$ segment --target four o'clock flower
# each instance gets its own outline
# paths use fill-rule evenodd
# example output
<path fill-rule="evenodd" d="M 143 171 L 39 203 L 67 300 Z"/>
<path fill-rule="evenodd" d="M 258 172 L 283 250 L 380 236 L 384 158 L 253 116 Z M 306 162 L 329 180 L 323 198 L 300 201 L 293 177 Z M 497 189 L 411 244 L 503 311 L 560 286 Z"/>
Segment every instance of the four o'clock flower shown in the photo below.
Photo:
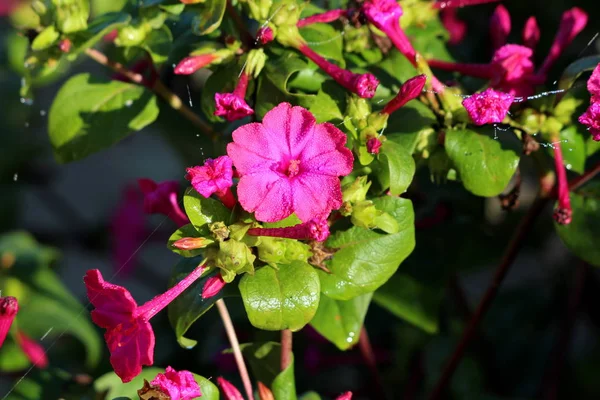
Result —
<path fill-rule="evenodd" d="M 237 388 L 231 383 L 222 377 L 218 377 L 217 382 L 219 386 L 223 392 L 224 398 L 226 400 L 245 400 L 241 394 Z"/>
<path fill-rule="evenodd" d="M 346 392 L 337 397 L 336 400 L 351 400 L 352 398 L 352 392 L 348 391 L 349 392 Z"/>
<path fill-rule="evenodd" d="M 510 94 L 495 91 L 492 89 L 488 89 L 483 92 L 474 94 L 468 98 L 464 99 L 462 103 L 472 120 L 477 125 L 482 125 L 492 123 L 499 123 L 503 121 L 515 97 Z"/>
<path fill-rule="evenodd" d="M 596 102 L 593 102 L 583 115 L 578 118 L 579 122 L 587 127 L 589 131 L 592 136 L 593 140 L 600 141 L 600 101 Z"/>
<path fill-rule="evenodd" d="M 524 26 L 522 36 L 523 42 L 525 46 L 530 48 L 534 50 L 540 38 L 540 31 L 537 20 L 534 16 L 529 17 Z"/>
<path fill-rule="evenodd" d="M 320 242 L 325 241 L 329 236 L 329 226 L 326 218 L 320 216 L 310 221 L 290 227 L 274 228 L 252 228 L 247 231 L 248 235 L 255 236 L 266 236 L 286 238 L 302 240 L 314 240 Z"/>
<path fill-rule="evenodd" d="M 425 75 L 418 75 L 408 80 L 401 86 L 397 95 L 386 105 L 382 111 L 382 113 L 389 115 L 420 95 L 425 85 L 427 78 Z"/>
<path fill-rule="evenodd" d="M 203 196 L 207 198 L 214 194 L 222 201 L 225 206 L 231 209 L 235 206 L 236 201 L 230 189 L 233 184 L 233 176 L 232 161 L 230 157 L 226 156 L 221 156 L 215 159 L 207 159 L 203 166 L 198 166 L 187 168 L 185 178 L 190 181 L 195 190 Z"/>
<path fill-rule="evenodd" d="M 440 11 L 440 18 L 442 23 L 446 29 L 449 33 L 450 37 L 448 43 L 452 45 L 455 45 L 461 42 L 465 37 L 467 33 L 467 24 L 462 20 L 458 18 L 458 14 L 456 9 L 448 9 Z"/>
<path fill-rule="evenodd" d="M 342 196 L 339 178 L 352 172 L 353 158 L 352 152 L 345 147 L 346 135 L 333 125 L 329 123 L 316 124 L 314 116 L 307 110 L 301 107 L 293 107 L 288 103 L 281 103 L 266 114 L 261 123 L 250 123 L 233 131 L 233 143 L 228 144 L 227 152 L 239 174 L 238 195 L 241 206 L 248 212 L 254 212 L 257 220 L 267 222 L 280 221 L 294 212 L 302 222 L 307 222 L 318 216 L 325 215 L 342 205 Z"/>
<path fill-rule="evenodd" d="M 153 387 L 169 397 L 170 400 L 191 400 L 201 397 L 201 393 L 200 388 L 192 373 L 186 370 L 178 371 L 169 366 L 165 369 L 165 373 L 159 373 L 150 383 Z"/>
<path fill-rule="evenodd" d="M 150 179 L 143 178 L 138 180 L 139 186 L 144 195 L 144 211 L 148 214 L 162 214 L 167 216 L 173 220 L 179 227 L 190 223 L 188 218 L 179 205 L 177 196 L 180 184 L 176 181 L 166 181 L 158 183 Z"/>
<path fill-rule="evenodd" d="M 217 55 L 213 53 L 209 53 L 205 54 L 201 54 L 199 55 L 186 57 L 177 64 L 174 70 L 174 74 L 185 75 L 189 75 L 195 72 L 200 69 L 205 67 L 209 65 L 218 59 Z"/>
<path fill-rule="evenodd" d="M 8 296 L 6 297 L 0 297 L 0 348 L 1 348 L 11 326 L 14 320 L 19 309 L 18 302 L 15 297 Z"/>
<path fill-rule="evenodd" d="M 88 270 L 84 278 L 88 298 L 95 308 L 91 314 L 93 322 L 106 330 L 104 336 L 111 354 L 110 361 L 116 374 L 120 377 L 123 382 L 129 382 L 141 372 L 143 365 L 149 366 L 153 364 L 155 337 L 149 321 L 155 315 L 163 309 L 201 276 L 204 270 L 204 264 L 200 264 L 186 277 L 164 293 L 155 297 L 139 307 L 128 290 L 124 287 L 106 282 L 103 278 L 99 270 Z"/>
<path fill-rule="evenodd" d="M 599 63 L 593 71 L 592 74 L 587 83 L 587 87 L 588 91 L 591 95 L 591 103 L 600 102 L 600 65 Z"/>
<path fill-rule="evenodd" d="M 218 274 L 209 278 L 208 278 L 203 287 L 202 293 L 201 295 L 202 299 L 207 299 L 217 295 L 226 284 L 222 277 L 220 273 L 216 273 Z"/>
<path fill-rule="evenodd" d="M 496 8 L 491 18 L 490 25 L 490 34 L 493 48 L 497 49 L 501 47 L 506 44 L 508 36 L 510 32 L 511 28 L 511 21 L 510 16 L 507 9 L 502 5 L 496 6 Z"/>
<path fill-rule="evenodd" d="M 41 344 L 27 336 L 23 331 L 17 330 L 15 338 L 17 343 L 31 363 L 38 368 L 43 369 L 47 368 L 49 364 L 48 358 L 44 349 Z"/>
<path fill-rule="evenodd" d="M 218 116 L 222 116 L 230 122 L 253 114 L 254 110 L 246 103 L 245 99 L 250 75 L 244 71 L 240 77 L 234 90 L 232 93 L 215 93 L 215 103 L 216 107 L 214 115 Z"/>
<path fill-rule="evenodd" d="M 368 153 L 373 154 L 378 154 L 382 145 L 382 143 L 380 139 L 376 137 L 372 137 L 367 140 L 366 144 Z"/>
<path fill-rule="evenodd" d="M 570 224 L 572 219 L 572 212 L 570 200 L 566 169 L 563 161 L 562 150 L 559 143 L 557 143 L 553 146 L 555 167 L 557 176 L 558 196 L 558 203 L 557 207 L 554 211 L 553 216 L 555 220 L 558 224 L 565 225 Z"/>
<path fill-rule="evenodd" d="M 272 28 L 268 26 L 264 26 L 260 28 L 259 28 L 256 35 L 256 42 L 262 45 L 264 45 L 274 40 L 274 33 Z"/>
<path fill-rule="evenodd" d="M 434 8 L 442 9 L 455 8 L 475 5 L 495 2 L 502 1 L 500 0 L 438 0 L 432 4 Z"/>

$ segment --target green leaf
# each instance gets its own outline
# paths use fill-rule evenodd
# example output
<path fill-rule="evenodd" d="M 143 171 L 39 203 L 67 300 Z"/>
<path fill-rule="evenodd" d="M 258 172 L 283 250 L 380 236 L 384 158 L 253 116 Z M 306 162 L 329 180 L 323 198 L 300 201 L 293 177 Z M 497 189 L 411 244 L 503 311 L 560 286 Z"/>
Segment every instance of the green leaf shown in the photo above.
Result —
<path fill-rule="evenodd" d="M 304 393 L 300 396 L 300 400 L 322 400 L 321 396 L 317 393 L 312 391 Z"/>
<path fill-rule="evenodd" d="M 592 71 L 600 62 L 600 55 L 596 55 L 592 56 L 586 57 L 577 60 L 569 65 L 564 71 L 559 81 L 558 88 L 566 91 L 558 95 L 555 102 L 558 103 L 564 94 L 572 87 L 574 83 L 581 74 L 587 71 Z"/>
<path fill-rule="evenodd" d="M 594 182 L 570 194 L 572 210 L 572 222 L 567 225 L 554 224 L 559 236 L 563 242 L 576 256 L 593 265 L 600 267 L 600 248 L 597 241 L 600 229 L 600 184 Z"/>
<path fill-rule="evenodd" d="M 561 140 L 560 145 L 562 152 L 564 165 L 568 170 L 576 172 L 580 174 L 584 172 L 586 159 L 586 150 L 585 141 L 583 135 L 579 133 L 576 126 L 572 125 L 560 132 L 560 138 Z M 554 153 L 550 147 L 548 150 L 553 157 Z"/>
<path fill-rule="evenodd" d="M 415 171 L 415 163 L 411 154 L 398 144 L 392 141 L 387 141 L 383 143 L 380 153 L 380 158 L 384 165 L 381 168 L 379 177 L 383 187 L 389 187 L 391 195 L 401 195 L 406 191 L 412 181 Z"/>
<path fill-rule="evenodd" d="M 21 348 L 15 342 L 6 340 L 2 346 L 2 351 L 0 351 L 0 371 L 4 373 L 12 373 L 27 370 L 31 365 L 31 363 Z"/>
<path fill-rule="evenodd" d="M 315 316 L 311 322 L 311 326 L 316 329 L 319 333 L 337 346 L 341 350 L 346 350 L 354 346 L 359 341 L 360 333 L 372 296 L 371 292 L 346 301 L 335 300 L 323 295 L 321 297 L 318 310 Z"/>
<path fill-rule="evenodd" d="M 413 100 L 408 103 L 404 106 L 390 115 L 384 134 L 388 140 L 396 143 L 411 154 L 415 151 L 421 131 L 425 129 L 431 129 L 432 125 L 436 124 L 437 120 L 435 115 L 430 108 L 419 101 Z"/>
<path fill-rule="evenodd" d="M 297 331 L 306 325 L 314 316 L 318 307 L 320 289 L 319 278 L 314 268 L 308 264 L 300 261 L 295 261 L 289 264 L 279 266 L 278 271 L 268 265 L 257 270 L 254 275 L 245 274 L 240 282 L 239 287 L 247 314 L 252 325 L 260 329 L 271 330 L 289 329 L 293 331 Z"/>
<path fill-rule="evenodd" d="M 342 34 L 335 29 L 332 25 L 321 23 L 315 23 L 299 29 L 301 35 L 313 50 L 323 57 L 327 59 L 335 60 L 340 67 L 344 68 L 345 64 L 343 56 L 343 45 Z"/>
<path fill-rule="evenodd" d="M 317 123 L 320 123 L 333 120 L 343 120 L 344 118 L 342 110 L 346 109 L 345 101 L 346 93 L 343 88 L 342 88 L 333 81 L 324 82 L 316 96 L 309 101 L 309 111 L 315 116 Z"/>
<path fill-rule="evenodd" d="M 246 343 L 241 345 L 242 352 L 250 367 L 253 375 L 256 380 L 264 384 L 271 389 L 276 400 L 296 400 L 296 395 L 294 372 L 294 359 L 292 354 L 291 365 L 285 370 L 280 372 L 281 350 L 281 344 L 274 342 L 262 342 L 260 343 Z"/>
<path fill-rule="evenodd" d="M 295 383 L 293 354 L 290 365 L 284 370 L 275 377 L 272 384 L 271 389 L 276 400 L 295 400 L 297 399 Z"/>
<path fill-rule="evenodd" d="M 73 44 L 68 55 L 70 59 L 73 59 L 87 49 L 94 46 L 97 43 L 107 34 L 114 30 L 127 25 L 130 21 L 132 17 L 128 14 L 123 12 L 111 12 L 99 16 L 93 20 L 85 31 L 79 32 L 71 38 Z"/>
<path fill-rule="evenodd" d="M 172 45 L 173 37 L 169 28 L 165 24 L 159 29 L 152 30 L 144 42 L 142 47 L 149 53 L 152 59 L 155 64 L 160 64 L 167 61 Z"/>
<path fill-rule="evenodd" d="M 325 263 L 331 274 L 322 271 L 318 271 L 321 281 L 322 292 L 331 298 L 339 300 L 348 300 L 375 290 L 386 282 L 394 273 L 405 258 L 413 251 L 415 244 L 414 221 L 414 214 L 411 201 L 406 199 L 395 197 L 387 196 L 372 200 L 377 209 L 386 212 L 395 218 L 399 226 L 399 232 L 394 234 L 385 234 L 359 227 L 353 227 L 345 231 L 333 233 L 326 243 L 326 246 L 337 250 L 332 259 Z"/>
<path fill-rule="evenodd" d="M 32 50 L 37 51 L 46 49 L 53 45 L 59 40 L 60 34 L 52 24 L 46 28 L 36 36 L 31 45 Z"/>
<path fill-rule="evenodd" d="M 228 222 L 231 214 L 231 211 L 224 206 L 220 201 L 210 198 L 205 198 L 192 188 L 189 188 L 185 193 L 183 201 L 186 213 L 194 227 L 199 231 L 205 230 L 207 224 L 210 224 L 214 222 Z"/>
<path fill-rule="evenodd" d="M 195 346 L 197 341 L 183 337 L 191 325 L 213 306 L 216 301 L 223 297 L 223 291 L 212 297 L 204 300 L 201 295 L 205 283 L 213 274 L 209 274 L 199 279 L 195 282 L 172 302 L 168 305 L 168 314 L 169 320 L 175 332 L 177 340 L 182 347 L 187 348 L 191 348 Z M 176 283 L 191 273 L 202 261 L 202 257 L 195 257 L 181 260 L 174 266 L 170 282 L 171 288 Z"/>
<path fill-rule="evenodd" d="M 374 293 L 373 300 L 376 304 L 384 308 L 396 316 L 405 320 L 429 333 L 436 333 L 438 329 L 438 309 L 444 293 L 437 288 L 431 287 L 406 274 L 396 273 L 389 281 L 382 286 Z"/>
<path fill-rule="evenodd" d="M 56 158 L 61 162 L 76 161 L 116 143 L 126 137 L 133 131 L 141 130 L 155 120 L 159 111 L 156 101 L 156 97 L 148 90 L 142 86 L 118 81 L 110 81 L 93 77 L 87 73 L 74 76 L 68 80 L 59 91 L 50 108 L 48 127 L 50 140 L 54 148 Z"/>
<path fill-rule="evenodd" d="M 499 137 L 495 139 L 491 137 L 489 130 L 485 130 L 486 134 L 479 133 L 465 128 L 464 130 L 450 130 L 446 132 L 445 141 L 445 148 L 448 155 L 455 166 L 465 188 L 472 193 L 479 196 L 490 197 L 500 194 L 506 187 L 514 174 L 519 164 L 519 154 L 515 146 L 510 147 Z"/>
<path fill-rule="evenodd" d="M 139 398 L 137 391 L 142 388 L 144 384 L 144 380 L 151 381 L 160 373 L 166 372 L 163 368 L 153 367 L 143 369 L 141 373 L 131 381 L 127 383 L 123 383 L 119 377 L 113 372 L 106 373 L 94 381 L 94 390 L 99 393 L 105 393 L 105 399 L 113 399 L 120 397 L 135 399 Z M 203 400 L 219 400 L 219 390 L 211 381 L 197 374 L 193 374 L 196 381 L 199 385 Z"/>
<path fill-rule="evenodd" d="M 194 12 L 196 14 L 192 22 L 192 32 L 198 36 L 209 34 L 216 30 L 220 25 L 224 15 L 226 7 L 226 0 L 207 0 L 206 2 L 193 7 Z"/>
<path fill-rule="evenodd" d="M 56 24 L 59 30 L 64 33 L 71 33 L 84 30 L 87 28 L 87 22 L 90 12 L 89 0 L 51 0 L 55 7 L 55 12 Z"/>

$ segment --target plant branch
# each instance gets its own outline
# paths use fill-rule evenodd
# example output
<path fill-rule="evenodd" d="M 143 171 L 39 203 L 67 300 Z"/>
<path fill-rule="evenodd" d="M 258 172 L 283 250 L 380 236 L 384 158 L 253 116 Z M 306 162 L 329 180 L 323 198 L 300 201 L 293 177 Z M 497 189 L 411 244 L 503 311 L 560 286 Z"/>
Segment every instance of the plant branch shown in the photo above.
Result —
<path fill-rule="evenodd" d="M 595 177 L 600 171 L 600 161 L 592 168 L 576 178 L 575 178 L 569 182 L 569 190 L 574 190 L 582 186 L 589 181 Z M 553 192 L 553 196 L 557 196 L 557 191 L 556 188 Z"/>
<path fill-rule="evenodd" d="M 360 334 L 358 345 L 362 356 L 370 371 L 375 385 L 375 389 L 377 392 L 377 398 L 384 400 L 387 397 L 383 388 L 383 383 L 377 367 L 377 361 L 366 329 L 363 324 Z"/>
<path fill-rule="evenodd" d="M 292 354 L 292 331 L 288 329 L 281 330 L 281 349 L 280 368 L 282 372 L 291 364 Z"/>
<path fill-rule="evenodd" d="M 199 116 L 183 103 L 179 97 L 164 85 L 158 78 L 149 88 L 156 94 L 169 104 L 173 109 L 177 111 L 192 123 L 204 133 L 214 139 L 215 134 L 211 126 L 202 120 Z M 130 70 L 120 63 L 110 60 L 105 54 L 93 48 L 90 48 L 85 51 L 86 55 L 98 63 L 107 67 L 124 76 L 132 82 L 143 85 L 146 83 L 143 75 Z"/>
<path fill-rule="evenodd" d="M 248 371 L 243 358 L 240 347 L 230 315 L 223 299 L 220 299 L 215 302 L 217 307 L 225 328 L 230 344 L 231 344 L 234 356 L 244 387 L 248 400 L 254 400 L 253 394 L 253 390 Z"/>

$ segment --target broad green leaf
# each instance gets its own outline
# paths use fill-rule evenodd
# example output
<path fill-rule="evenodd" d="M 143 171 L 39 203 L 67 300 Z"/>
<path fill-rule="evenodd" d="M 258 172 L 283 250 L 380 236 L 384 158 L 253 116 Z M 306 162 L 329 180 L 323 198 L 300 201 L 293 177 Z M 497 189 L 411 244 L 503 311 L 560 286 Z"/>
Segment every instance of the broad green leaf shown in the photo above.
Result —
<path fill-rule="evenodd" d="M 438 309 L 444 293 L 436 287 L 430 287 L 409 275 L 398 272 L 387 282 L 376 291 L 373 296 L 373 301 L 378 305 L 384 308 L 396 316 L 405 320 L 429 333 L 436 333 L 438 329 Z"/>
<path fill-rule="evenodd" d="M 194 227 L 198 230 L 202 230 L 207 227 L 205 226 L 214 222 L 228 222 L 231 214 L 231 211 L 226 208 L 220 201 L 210 198 L 205 198 L 192 188 L 189 188 L 185 193 L 183 201 L 185 210 L 187 215 Z"/>
<path fill-rule="evenodd" d="M 204 285 L 210 276 L 215 274 L 209 274 L 199 279 L 195 282 L 172 302 L 168 305 L 168 314 L 169 320 L 175 332 L 176 337 L 180 345 L 185 348 L 191 348 L 195 346 L 197 341 L 183 337 L 193 323 L 212 307 L 216 301 L 223 297 L 223 291 L 208 299 L 203 299 L 201 295 Z M 202 261 L 202 257 L 181 259 L 175 266 L 172 273 L 170 287 L 182 279 L 195 269 Z"/>
<path fill-rule="evenodd" d="M 159 29 L 152 30 L 144 42 L 142 47 L 149 53 L 152 59 L 155 64 L 161 64 L 167 60 L 172 46 L 173 37 L 169 28 L 165 24 Z"/>
<path fill-rule="evenodd" d="M 74 76 L 68 80 L 59 91 L 50 107 L 48 126 L 50 140 L 54 148 L 56 158 L 61 162 L 76 161 L 116 143 L 135 131 L 141 130 L 155 120 L 159 111 L 155 96 L 143 86 L 93 77 L 87 73 Z"/>
<path fill-rule="evenodd" d="M 196 14 L 192 22 L 192 29 L 193 33 L 199 36 L 209 34 L 216 30 L 220 25 L 224 15 L 226 7 L 226 0 L 205 0 L 207 1 L 194 7 L 193 9 Z"/>
<path fill-rule="evenodd" d="M 337 232 L 330 236 L 326 243 L 327 247 L 337 250 L 332 259 L 325 263 L 331 274 L 319 270 L 322 292 L 331 298 L 339 300 L 347 300 L 374 291 L 388 280 L 394 273 L 405 258 L 413 251 L 415 244 L 414 221 L 414 214 L 411 201 L 406 199 L 389 196 L 374 199 L 373 202 L 377 209 L 386 212 L 395 218 L 399 226 L 399 232 L 394 234 L 386 234 L 363 228 L 353 227 L 345 231 Z"/>
<path fill-rule="evenodd" d="M 300 261 L 296 261 L 285 265 L 278 265 L 278 271 L 268 265 L 256 270 L 254 275 L 245 274 L 240 282 L 239 287 L 247 314 L 251 324 L 260 329 L 271 330 L 289 329 L 293 331 L 297 331 L 306 325 L 314 316 L 318 307 L 320 290 L 319 278 L 314 268 L 308 264 Z"/>
<path fill-rule="evenodd" d="M 345 64 L 343 56 L 343 47 L 342 34 L 331 25 L 327 24 L 317 23 L 304 27 L 299 30 L 301 35 L 312 49 L 324 58 L 334 60 L 340 67 L 344 68 Z"/>
<path fill-rule="evenodd" d="M 432 19 L 425 25 L 414 25 L 406 29 L 406 35 L 410 37 L 411 43 L 417 52 L 418 52 L 426 59 L 435 59 L 447 61 L 454 61 L 448 50 L 444 38 L 447 34 L 446 30 L 438 19 Z"/>
<path fill-rule="evenodd" d="M 600 55 L 593 55 L 595 56 L 590 56 L 579 59 L 569 65 L 564 71 L 558 83 L 558 88 L 566 92 L 558 94 L 555 103 L 558 103 L 567 91 L 572 87 L 574 83 L 581 74 L 587 71 L 592 71 L 600 62 Z"/>
<path fill-rule="evenodd" d="M 295 383 L 293 355 L 290 365 L 283 371 L 276 376 L 272 384 L 271 389 L 276 400 L 295 400 L 297 399 Z"/>
<path fill-rule="evenodd" d="M 597 182 L 586 186 L 570 194 L 572 210 L 572 222 L 567 225 L 554 224 L 559 236 L 563 242 L 576 256 L 593 265 L 600 267 L 600 247 L 597 240 L 600 230 L 600 186 Z"/>
<path fill-rule="evenodd" d="M 380 170 L 379 178 L 383 187 L 389 187 L 391 195 L 401 195 L 406 191 L 412 181 L 415 171 L 415 163 L 411 154 L 405 149 L 398 144 L 392 141 L 384 142 L 380 151 L 380 158 L 383 165 Z"/>
<path fill-rule="evenodd" d="M 585 141 L 583 135 L 577 131 L 577 127 L 572 125 L 560 132 L 560 138 L 561 140 L 560 144 L 563 157 L 563 161 L 565 166 L 568 170 L 576 172 L 580 174 L 584 172 L 586 159 L 586 150 Z M 554 155 L 554 153 L 550 147 L 549 150 L 550 154 Z"/>
<path fill-rule="evenodd" d="M 325 81 L 315 97 L 311 99 L 309 109 L 316 119 L 317 123 L 320 123 L 333 120 L 343 120 L 344 118 L 342 110 L 346 108 L 345 102 L 346 92 L 338 85 L 332 81 Z"/>
<path fill-rule="evenodd" d="M 488 130 L 485 134 L 466 129 L 462 130 L 447 130 L 445 138 L 445 148 L 447 153 L 457 170 L 460 179 L 467 190 L 476 195 L 486 197 L 490 197 L 498 195 L 505 189 L 516 170 L 519 164 L 519 154 L 514 146 L 508 146 L 500 136 L 493 138 Z M 503 132 L 503 136 L 509 133 Z"/>
<path fill-rule="evenodd" d="M 72 46 L 68 55 L 70 59 L 73 59 L 82 52 L 89 48 L 94 46 L 98 42 L 107 34 L 113 30 L 125 26 L 130 22 L 131 18 L 129 14 L 122 12 L 111 12 L 99 16 L 93 20 L 85 31 L 79 32 L 72 37 Z"/>
<path fill-rule="evenodd" d="M 95 380 L 94 384 L 94 388 L 97 393 L 105 393 L 105 399 L 114 399 L 120 397 L 135 399 L 139 398 L 137 391 L 142 388 L 144 384 L 144 380 L 151 381 L 160 373 L 164 373 L 165 369 L 156 367 L 144 368 L 141 373 L 131 381 L 127 383 L 123 383 L 119 377 L 113 372 L 106 373 Z M 196 381 L 199 385 L 203 400 L 219 400 L 219 390 L 211 381 L 197 374 L 193 374 Z"/>
<path fill-rule="evenodd" d="M 55 12 L 56 24 L 59 30 L 64 33 L 71 33 L 84 30 L 88 27 L 87 22 L 90 12 L 89 0 L 51 0 L 55 7 Z"/>
<path fill-rule="evenodd" d="M 372 297 L 372 293 L 368 293 L 345 301 L 331 299 L 325 295 L 321 295 L 319 307 L 315 316 L 310 324 L 316 330 L 323 336 L 333 343 L 341 350 L 346 350 L 354 346 L 359 341 L 360 333 Z"/>

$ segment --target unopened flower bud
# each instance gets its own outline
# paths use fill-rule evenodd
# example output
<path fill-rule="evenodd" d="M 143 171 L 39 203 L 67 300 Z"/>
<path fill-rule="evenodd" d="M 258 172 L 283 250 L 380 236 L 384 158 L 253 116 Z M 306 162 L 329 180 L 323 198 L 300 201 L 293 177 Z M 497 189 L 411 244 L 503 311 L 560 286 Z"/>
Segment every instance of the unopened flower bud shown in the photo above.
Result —
<path fill-rule="evenodd" d="M 357 203 L 366 199 L 366 195 L 372 183 L 367 181 L 367 176 L 360 176 L 355 179 L 355 181 L 348 185 L 345 185 L 342 189 L 343 202 Z"/>
<path fill-rule="evenodd" d="M 246 74 L 255 78 L 260 74 L 266 63 L 267 57 L 262 48 L 258 49 L 253 49 L 249 51 L 244 72 Z"/>
<path fill-rule="evenodd" d="M 207 299 L 217 295 L 226 284 L 219 272 L 218 274 L 207 279 L 203 287 L 202 294 L 202 299 Z"/>
<path fill-rule="evenodd" d="M 373 137 L 369 139 L 368 139 L 366 144 L 367 148 L 367 151 L 371 154 L 378 154 L 382 145 L 382 143 L 377 137 Z"/>
<path fill-rule="evenodd" d="M 205 238 L 201 237 L 186 237 L 178 240 L 172 243 L 172 246 L 180 250 L 191 250 L 204 248 L 215 241 Z"/>
<path fill-rule="evenodd" d="M 265 385 L 261 382 L 259 380 L 258 384 L 258 388 L 259 396 L 260 400 L 275 400 L 274 396 L 271 390 Z"/>
<path fill-rule="evenodd" d="M 275 36 L 274 32 L 272 28 L 268 26 L 265 26 L 258 29 L 256 36 L 256 42 L 264 46 L 265 45 L 270 42 L 274 40 Z"/>
<path fill-rule="evenodd" d="M 59 48 L 63 53 L 67 53 L 70 51 L 72 44 L 72 43 L 68 38 L 64 38 L 66 39 L 61 40 L 59 44 Z"/>
<path fill-rule="evenodd" d="M 224 400 L 244 400 L 244 398 L 236 387 L 228 381 L 221 377 L 218 377 L 217 380 L 218 384 L 222 391 L 224 396 Z"/>
<path fill-rule="evenodd" d="M 256 257 L 245 243 L 231 239 L 229 240 L 220 242 L 219 250 L 215 260 L 216 266 L 222 270 L 239 274 L 245 272 L 253 272 L 254 270 L 253 264 Z M 231 274 L 226 274 L 222 277 L 227 283 L 231 283 Z"/>
<path fill-rule="evenodd" d="M 38 368 L 43 369 L 48 368 L 49 362 L 45 350 L 41 344 L 27 336 L 23 331 L 17 329 L 16 340 L 19 346 L 23 351 L 31 363 Z"/>

